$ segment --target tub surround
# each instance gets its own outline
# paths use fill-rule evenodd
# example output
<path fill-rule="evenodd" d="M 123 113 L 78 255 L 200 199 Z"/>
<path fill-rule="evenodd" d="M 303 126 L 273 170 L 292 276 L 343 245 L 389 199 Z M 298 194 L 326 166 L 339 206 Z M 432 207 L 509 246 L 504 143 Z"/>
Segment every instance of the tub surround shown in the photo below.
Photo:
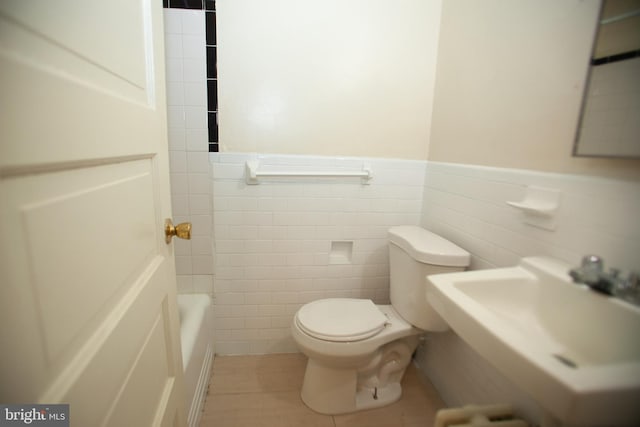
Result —
<path fill-rule="evenodd" d="M 165 36 L 167 43 L 168 65 L 171 75 L 168 81 L 172 83 L 201 83 L 202 71 L 206 69 L 206 92 L 196 91 L 185 84 L 184 93 L 173 85 L 174 92 L 167 96 L 175 102 L 195 95 L 199 98 L 206 95 L 206 106 L 208 138 L 199 138 L 197 144 L 199 150 L 208 145 L 208 152 L 218 152 L 218 135 L 217 68 L 217 20 L 215 0 L 176 0 L 172 1 L 164 0 L 163 4 L 164 10 Z M 185 105 L 202 107 L 204 102 L 200 101 L 196 104 L 186 102 Z M 205 67 L 201 67 L 202 61 L 206 61 Z M 184 56 L 188 61 L 179 61 Z M 204 34 L 205 38 L 200 37 Z"/>
<path fill-rule="evenodd" d="M 168 129 L 172 205 L 174 222 L 189 222 L 193 224 L 191 241 L 174 239 L 178 293 L 212 293 L 213 255 L 211 233 L 211 183 L 209 173 L 208 151 L 209 133 L 207 117 L 210 101 L 207 96 L 207 65 L 206 54 L 207 44 L 216 42 L 207 32 L 207 25 L 212 11 L 176 9 L 164 9 Z"/>

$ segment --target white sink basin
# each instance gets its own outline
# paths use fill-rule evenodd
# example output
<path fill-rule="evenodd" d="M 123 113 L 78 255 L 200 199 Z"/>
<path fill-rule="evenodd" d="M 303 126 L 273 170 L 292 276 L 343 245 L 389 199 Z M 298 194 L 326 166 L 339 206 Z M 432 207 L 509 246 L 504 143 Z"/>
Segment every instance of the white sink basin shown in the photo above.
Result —
<path fill-rule="evenodd" d="M 427 300 L 460 337 L 535 400 L 555 419 L 570 425 L 640 425 L 640 308 L 623 301 L 596 293 L 585 286 L 574 284 L 567 273 L 570 266 L 551 258 L 533 257 L 523 259 L 518 267 L 464 272 L 427 276 Z"/>

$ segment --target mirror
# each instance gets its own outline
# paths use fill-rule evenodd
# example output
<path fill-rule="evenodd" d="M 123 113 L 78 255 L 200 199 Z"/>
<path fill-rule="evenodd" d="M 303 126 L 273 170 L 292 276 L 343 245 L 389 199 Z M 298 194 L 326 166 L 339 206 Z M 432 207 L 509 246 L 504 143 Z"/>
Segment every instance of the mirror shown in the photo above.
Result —
<path fill-rule="evenodd" d="M 574 149 L 574 156 L 640 158 L 640 0 L 605 0 L 603 4 L 592 57 Z"/>

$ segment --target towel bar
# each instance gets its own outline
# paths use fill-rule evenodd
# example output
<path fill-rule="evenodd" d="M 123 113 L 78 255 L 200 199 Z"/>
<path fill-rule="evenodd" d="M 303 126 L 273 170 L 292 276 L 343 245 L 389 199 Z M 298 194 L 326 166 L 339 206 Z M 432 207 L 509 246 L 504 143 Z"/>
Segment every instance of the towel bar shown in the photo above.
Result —
<path fill-rule="evenodd" d="M 245 165 L 245 175 L 246 183 L 252 185 L 259 184 L 259 177 L 300 177 L 323 178 L 343 177 L 348 178 L 356 177 L 357 178 L 361 178 L 363 184 L 367 185 L 372 178 L 372 173 L 371 169 L 368 165 L 364 164 L 361 171 L 276 171 L 259 171 L 259 163 L 256 161 L 247 161 Z"/>

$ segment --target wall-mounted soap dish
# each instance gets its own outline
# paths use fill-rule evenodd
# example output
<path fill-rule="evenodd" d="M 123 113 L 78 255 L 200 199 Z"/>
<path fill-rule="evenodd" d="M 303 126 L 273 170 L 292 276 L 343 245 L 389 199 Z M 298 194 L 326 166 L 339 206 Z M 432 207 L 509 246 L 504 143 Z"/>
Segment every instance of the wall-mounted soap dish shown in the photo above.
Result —
<path fill-rule="evenodd" d="M 545 229 L 550 230 L 555 230 L 555 216 L 560 204 L 561 191 L 556 189 L 552 189 L 534 186 L 527 186 L 526 193 L 524 200 L 518 202 L 514 201 L 506 201 L 508 205 L 520 210 L 524 213 L 524 223 Z"/>

